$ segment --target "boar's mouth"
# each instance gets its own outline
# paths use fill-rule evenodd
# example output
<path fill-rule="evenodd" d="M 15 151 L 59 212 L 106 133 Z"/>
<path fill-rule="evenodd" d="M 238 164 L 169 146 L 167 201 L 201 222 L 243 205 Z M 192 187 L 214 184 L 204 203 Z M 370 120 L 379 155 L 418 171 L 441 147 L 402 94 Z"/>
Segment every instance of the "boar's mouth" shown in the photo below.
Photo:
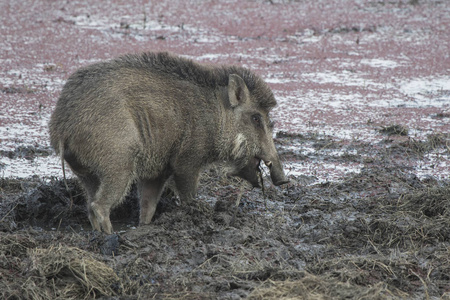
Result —
<path fill-rule="evenodd" d="M 250 160 L 245 167 L 239 170 L 235 173 L 229 174 L 231 175 L 240 177 L 245 180 L 252 184 L 253 187 L 261 187 L 259 180 L 259 175 L 261 172 L 260 165 L 261 159 L 255 157 L 255 158 L 250 159 Z"/>
<path fill-rule="evenodd" d="M 274 185 L 278 186 L 289 182 L 285 176 L 282 168 L 280 163 L 277 161 L 274 163 L 271 161 L 263 159 L 258 157 L 254 157 L 248 162 L 246 166 L 233 175 L 238 176 L 246 180 L 254 186 L 252 187 L 261 187 L 260 176 L 261 178 L 261 161 L 264 161 L 265 165 L 269 168 L 270 172 L 271 179 Z"/>

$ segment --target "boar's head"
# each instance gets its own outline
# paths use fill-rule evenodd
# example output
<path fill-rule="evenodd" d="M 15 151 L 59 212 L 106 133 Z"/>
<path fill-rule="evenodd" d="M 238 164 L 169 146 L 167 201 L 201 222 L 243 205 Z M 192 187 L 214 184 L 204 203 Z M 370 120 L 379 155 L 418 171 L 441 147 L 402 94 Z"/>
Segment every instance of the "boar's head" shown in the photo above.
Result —
<path fill-rule="evenodd" d="M 227 93 L 235 130 L 233 132 L 234 137 L 232 143 L 231 153 L 233 169 L 231 175 L 238 176 L 248 181 L 255 187 L 260 187 L 259 179 L 260 165 L 262 160 L 270 170 L 271 179 L 274 185 L 281 185 L 288 182 L 273 141 L 273 125 L 269 117 L 269 111 L 277 104 L 270 89 L 262 79 L 250 73 L 243 73 L 249 77 L 244 80 L 241 76 L 234 74 L 229 75 L 228 88 Z M 252 84 L 250 88 L 247 86 L 246 81 Z"/>

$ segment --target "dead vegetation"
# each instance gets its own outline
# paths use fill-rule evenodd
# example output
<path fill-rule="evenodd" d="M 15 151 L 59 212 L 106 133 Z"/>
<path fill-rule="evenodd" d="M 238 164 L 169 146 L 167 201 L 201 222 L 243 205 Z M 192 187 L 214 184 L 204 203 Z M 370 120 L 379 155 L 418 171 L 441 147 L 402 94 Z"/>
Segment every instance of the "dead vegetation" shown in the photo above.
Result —
<path fill-rule="evenodd" d="M 386 127 L 382 127 L 379 131 L 381 133 L 389 135 L 394 135 L 407 136 L 409 131 L 407 127 L 397 124 L 393 125 L 387 126 Z"/>
<path fill-rule="evenodd" d="M 423 156 L 425 154 L 438 149 L 442 149 L 443 151 L 442 153 L 450 154 L 450 135 L 448 134 L 438 133 L 440 134 L 432 134 L 427 136 L 427 140 L 423 141 L 414 139 L 415 138 L 409 138 L 406 142 L 399 143 L 398 147 L 404 147 L 407 153 L 412 154 L 419 156 Z"/>
<path fill-rule="evenodd" d="M 3 264 L 0 268 L 2 280 L 2 299 L 78 299 L 95 298 L 99 296 L 110 296 L 115 295 L 119 287 L 119 279 L 115 272 L 91 253 L 77 248 L 61 244 L 55 245 L 50 244 L 47 248 L 39 248 L 36 240 L 26 235 L 18 234 L 8 234 L 0 236 L 1 243 L 0 256 L 2 256 Z"/>
<path fill-rule="evenodd" d="M 72 197 L 65 191 L 64 183 L 58 180 L 42 181 L 38 179 L 20 180 L 3 178 L 0 182 L 0 291 L 2 299 L 141 299 L 146 298 L 175 299 L 411 299 L 449 298 L 450 287 L 450 182 L 431 178 L 419 179 L 408 164 L 398 158 L 408 154 L 411 160 L 436 150 L 447 156 L 448 135 L 436 134 L 423 141 L 420 154 L 413 155 L 412 144 L 394 140 L 386 147 L 363 144 L 344 145 L 328 137 L 278 135 L 277 142 L 284 143 L 291 139 L 317 145 L 314 158 L 329 155 L 328 151 L 348 147 L 359 150 L 353 156 L 340 156 L 332 159 L 364 161 L 364 167 L 359 174 L 354 174 L 337 182 L 315 184 L 302 178 L 291 177 L 292 182 L 285 188 L 274 187 L 265 179 L 265 193 L 250 189 L 239 181 L 220 176 L 218 169 L 211 169 L 203 175 L 197 204 L 179 203 L 172 193 L 166 193 L 158 207 L 153 225 L 134 228 L 138 220 L 136 195 L 134 189 L 123 205 L 114 211 L 111 218 L 120 232 L 109 236 L 91 231 L 86 215 L 84 197 L 76 181 L 69 180 Z M 362 160 L 361 155 L 373 158 Z"/>
<path fill-rule="evenodd" d="M 364 288 L 356 284 L 341 281 L 334 278 L 324 278 L 305 273 L 303 278 L 296 280 L 276 281 L 268 280 L 251 292 L 248 299 L 260 300 L 267 299 L 279 299 L 283 300 L 306 299 L 316 300 L 329 299 L 353 299 L 356 294 L 358 299 L 395 299 L 405 297 L 408 295 L 398 290 L 391 291 L 386 284 L 381 282 L 367 288 Z"/>

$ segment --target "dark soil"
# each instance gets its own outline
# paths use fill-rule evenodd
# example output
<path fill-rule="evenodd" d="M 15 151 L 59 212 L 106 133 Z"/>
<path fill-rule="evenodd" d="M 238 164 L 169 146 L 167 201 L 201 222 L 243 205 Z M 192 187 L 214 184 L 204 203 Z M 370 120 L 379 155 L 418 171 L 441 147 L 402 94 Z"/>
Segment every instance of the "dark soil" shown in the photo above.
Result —
<path fill-rule="evenodd" d="M 11 299 L 390 299 L 450 299 L 450 183 L 449 179 L 450 135 L 449 87 L 450 7 L 447 0 L 366 1 L 362 0 L 291 1 L 281 0 L 240 1 L 107 1 L 26 1 L 0 1 L 0 158 L 0 223 L 0 299 Z M 143 51 L 170 51 L 205 63 L 238 65 L 251 68 L 269 83 L 278 101 L 272 116 L 278 130 L 276 141 L 291 183 L 281 187 L 273 187 L 268 178 L 264 178 L 264 190 L 253 190 L 239 180 L 226 178 L 216 167 L 205 171 L 195 204 L 180 203 L 170 190 L 165 193 L 151 225 L 137 227 L 139 211 L 135 190 L 111 214 L 116 234 L 106 235 L 92 231 L 86 213 L 85 197 L 75 179 L 68 179 L 69 192 L 60 178 L 41 178 L 51 173 L 43 167 L 56 168 L 48 142 L 48 120 L 64 83 L 73 71 L 94 62 Z M 20 180 L 23 168 L 36 176 Z"/>
<path fill-rule="evenodd" d="M 414 298 L 418 299 L 450 297 L 450 182 L 437 180 L 431 177 L 420 179 L 397 156 L 406 155 L 419 157 L 428 151 L 448 145 L 448 137 L 442 136 L 439 144 L 432 136 L 418 153 L 410 143 L 392 141 L 382 147 L 356 142 L 346 146 L 358 150 L 357 154 L 340 156 L 340 160 L 364 162 L 362 172 L 334 182 L 316 183 L 315 177 L 290 176 L 291 184 L 275 188 L 268 178 L 264 178 L 264 191 L 249 188 L 246 183 L 223 176 L 217 167 L 205 171 L 196 203 L 180 203 L 170 190 L 166 192 L 159 205 L 152 225 L 137 227 L 139 208 L 134 188 L 123 204 L 111 213 L 116 234 L 106 235 L 91 230 L 86 213 L 84 195 L 75 179 L 68 179 L 69 193 L 61 180 L 42 180 L 36 177 L 23 180 L 3 178 L 0 182 L 0 289 L 3 299 L 80 299 L 84 298 L 121 299 L 276 299 L 359 299 Z M 337 149 L 342 146 L 331 137 L 278 133 L 276 140 L 277 144 L 304 143 L 315 145 L 318 153 L 294 158 L 320 161 L 327 156 L 326 149 Z M 294 153 L 281 153 L 282 160 L 293 159 Z"/>
<path fill-rule="evenodd" d="M 54 152 L 48 147 L 42 147 L 37 145 L 35 146 L 20 146 L 11 151 L 0 150 L 0 156 L 9 157 L 7 158 L 13 159 L 20 158 L 24 158 L 28 160 L 34 160 L 34 158 L 39 157 L 48 156 L 52 154 Z"/>

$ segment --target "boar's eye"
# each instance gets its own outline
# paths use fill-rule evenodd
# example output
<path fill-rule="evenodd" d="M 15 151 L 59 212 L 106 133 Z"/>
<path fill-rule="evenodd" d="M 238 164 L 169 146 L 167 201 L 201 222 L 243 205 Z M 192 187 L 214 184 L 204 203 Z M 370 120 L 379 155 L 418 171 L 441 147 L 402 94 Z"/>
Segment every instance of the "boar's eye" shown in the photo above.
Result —
<path fill-rule="evenodd" d="M 253 114 L 255 115 L 252 115 L 252 120 L 255 125 L 259 127 L 262 127 L 262 124 L 261 115 L 257 114 Z"/>

